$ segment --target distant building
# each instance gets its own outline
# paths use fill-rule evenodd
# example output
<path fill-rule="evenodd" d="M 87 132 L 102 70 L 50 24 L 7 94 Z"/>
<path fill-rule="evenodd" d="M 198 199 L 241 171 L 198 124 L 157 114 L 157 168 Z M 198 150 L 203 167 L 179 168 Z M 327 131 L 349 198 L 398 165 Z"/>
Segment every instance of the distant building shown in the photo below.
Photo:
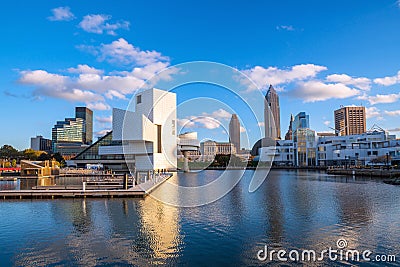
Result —
<path fill-rule="evenodd" d="M 236 114 L 232 114 L 232 116 L 229 125 L 229 142 L 233 144 L 234 145 L 237 152 L 239 152 L 241 148 L 240 145 L 240 123 L 238 118 Z"/>
<path fill-rule="evenodd" d="M 289 126 L 289 128 L 285 136 L 285 140 L 292 140 L 293 129 L 293 125 L 294 119 L 293 114 L 291 114 Z"/>
<path fill-rule="evenodd" d="M 293 135 L 294 149 L 294 166 L 317 166 L 317 158 L 316 153 L 317 141 L 318 139 L 315 131 L 308 128 L 299 128 L 294 131 Z"/>
<path fill-rule="evenodd" d="M 198 137 L 197 132 L 186 132 L 184 133 L 179 135 L 178 138 L 178 158 L 180 158 L 187 157 L 188 161 L 195 161 L 199 159 L 201 155 L 199 150 L 200 144 Z"/>
<path fill-rule="evenodd" d="M 59 167 L 57 166 L 55 161 L 35 161 L 21 160 L 21 176 L 24 177 L 30 177 L 39 178 L 48 177 L 52 176 L 59 175 L 60 171 Z"/>
<path fill-rule="evenodd" d="M 39 136 L 41 135 L 34 137 L 31 138 L 31 144 L 30 148 L 37 151 L 43 151 L 50 154 L 52 151 L 52 141 L 49 139 L 43 138 L 43 136 Z"/>
<path fill-rule="evenodd" d="M 319 138 L 317 150 L 318 152 L 318 165 L 322 166 L 353 165 L 374 165 L 377 161 L 382 165 L 390 164 L 391 161 L 400 161 L 400 140 L 396 139 L 396 135 L 389 135 L 388 132 L 381 130 L 372 130 L 361 134 L 356 135 L 338 136 L 327 136 Z"/>
<path fill-rule="evenodd" d="M 292 130 L 293 132 L 297 130 L 297 129 L 304 128 L 310 128 L 309 117 L 305 112 L 299 112 L 295 117 L 293 123 L 293 128 Z"/>
<path fill-rule="evenodd" d="M 86 107 L 76 107 L 75 110 L 75 118 L 80 118 L 84 120 L 83 123 L 82 138 L 82 142 L 85 144 L 91 144 L 93 140 L 93 111 Z"/>
<path fill-rule="evenodd" d="M 236 149 L 233 143 L 225 142 L 218 142 L 210 140 L 200 143 L 201 159 L 203 161 L 213 161 L 216 155 L 219 154 L 227 155 L 236 154 Z"/>
<path fill-rule="evenodd" d="M 57 122 L 52 129 L 52 149 L 54 153 L 60 153 L 64 158 L 69 159 L 75 156 L 81 152 L 92 142 L 93 128 L 93 112 L 89 109 L 85 107 L 76 107 L 75 114 L 75 118 L 67 118 L 63 121 L 57 121 Z"/>
<path fill-rule="evenodd" d="M 281 137 L 280 122 L 280 114 L 279 97 L 276 91 L 271 84 L 265 96 L 264 109 L 265 131 L 265 137 L 267 138 L 276 139 L 280 139 Z"/>
<path fill-rule="evenodd" d="M 366 132 L 366 114 L 365 107 L 360 106 L 356 107 L 350 106 L 352 107 L 342 107 L 339 109 L 334 111 L 335 125 L 335 129 L 337 133 L 342 136 L 347 135 L 361 134 Z"/>

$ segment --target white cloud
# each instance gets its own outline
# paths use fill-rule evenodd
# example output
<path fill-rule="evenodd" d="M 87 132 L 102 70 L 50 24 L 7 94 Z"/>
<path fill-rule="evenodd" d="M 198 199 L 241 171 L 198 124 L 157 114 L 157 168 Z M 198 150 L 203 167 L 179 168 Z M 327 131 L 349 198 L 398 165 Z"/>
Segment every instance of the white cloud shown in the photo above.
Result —
<path fill-rule="evenodd" d="M 241 71 L 250 78 L 250 80 L 254 82 L 258 88 L 266 88 L 270 84 L 275 86 L 277 85 L 289 83 L 295 81 L 302 81 L 308 79 L 313 78 L 322 71 L 327 70 L 326 66 L 322 66 L 311 64 L 303 64 L 299 65 L 295 65 L 288 69 L 279 69 L 276 67 L 271 67 L 265 68 L 261 66 L 257 66 L 251 69 Z M 249 91 L 258 89 L 252 84 L 250 84 L 248 79 L 244 79 L 240 82 L 247 86 Z"/>
<path fill-rule="evenodd" d="M 146 65 L 153 64 L 160 61 L 169 61 L 168 57 L 162 56 L 160 52 L 154 51 L 143 51 L 129 43 L 125 39 L 121 38 L 109 44 L 102 44 L 99 50 L 99 58 L 102 62 L 104 60 L 110 63 L 114 63 L 129 64 L 134 63 L 141 66 Z"/>
<path fill-rule="evenodd" d="M 103 102 L 96 102 L 92 103 L 87 103 L 87 107 L 90 109 L 94 110 L 98 110 L 102 111 L 106 110 L 110 110 L 112 108 L 109 105 Z"/>
<path fill-rule="evenodd" d="M 330 99 L 342 99 L 358 95 L 359 91 L 351 88 L 343 84 L 338 83 L 330 84 L 326 84 L 322 82 L 318 81 L 308 81 L 306 82 L 302 82 L 298 83 L 295 89 L 291 91 L 291 95 L 304 100 L 304 102 L 309 102 L 324 101 Z"/>
<path fill-rule="evenodd" d="M 332 122 L 327 120 L 323 122 L 324 125 L 329 126 L 331 123 Z"/>
<path fill-rule="evenodd" d="M 104 117 L 102 117 L 96 116 L 96 121 L 100 123 L 111 123 L 112 121 L 112 116 Z"/>
<path fill-rule="evenodd" d="M 362 95 L 358 97 L 358 99 L 363 100 L 367 100 L 372 105 L 386 103 L 393 103 L 397 101 L 400 97 L 400 93 L 396 94 L 392 94 L 384 95 L 378 94 L 374 96 Z"/>
<path fill-rule="evenodd" d="M 169 62 L 155 62 L 157 63 L 147 65 L 143 67 L 134 67 L 132 71 L 116 72 L 112 75 L 106 74 L 101 70 L 96 69 L 87 65 L 79 65 L 75 68 L 68 68 L 69 75 L 63 75 L 54 73 L 50 73 L 44 70 L 30 70 L 20 71 L 20 77 L 18 81 L 22 84 L 34 87 L 33 95 L 37 97 L 45 96 L 49 97 L 60 98 L 72 101 L 89 103 L 90 102 L 104 102 L 105 98 L 110 99 L 116 98 L 125 100 L 127 95 L 133 94 L 145 84 L 147 79 L 149 79 L 168 66 Z M 164 71 L 151 81 L 154 83 L 160 80 L 168 80 L 172 79 L 172 75 L 180 71 L 176 68 L 170 68 Z M 104 105 L 101 109 L 105 109 Z"/>
<path fill-rule="evenodd" d="M 289 31 L 293 31 L 296 29 L 291 25 L 280 25 L 275 28 L 278 30 L 284 30 Z"/>
<path fill-rule="evenodd" d="M 240 132 L 246 132 L 246 129 L 242 126 L 240 126 Z"/>
<path fill-rule="evenodd" d="M 257 123 L 259 127 L 265 127 L 265 122 L 259 122 Z"/>
<path fill-rule="evenodd" d="M 374 107 L 367 107 L 366 110 L 366 117 L 367 119 L 374 118 L 383 119 L 381 112 L 378 108 Z"/>
<path fill-rule="evenodd" d="M 339 83 L 347 85 L 352 85 L 362 90 L 369 90 L 371 87 L 371 80 L 367 78 L 363 77 L 357 78 L 352 77 L 346 74 L 334 74 L 326 76 L 326 81 L 331 82 Z"/>
<path fill-rule="evenodd" d="M 75 19 L 75 18 L 74 14 L 70 11 L 70 8 L 66 6 L 67 7 L 61 7 L 55 8 L 51 10 L 52 14 L 52 16 L 48 17 L 48 20 L 53 21 L 69 21 Z"/>
<path fill-rule="evenodd" d="M 395 110 L 391 111 L 384 111 L 385 114 L 389 116 L 400 116 L 400 110 Z"/>
<path fill-rule="evenodd" d="M 381 78 L 378 78 L 374 79 L 374 83 L 385 86 L 390 86 L 395 84 L 400 83 L 400 71 L 394 76 L 389 76 Z"/>
<path fill-rule="evenodd" d="M 102 70 L 100 70 L 93 67 L 91 67 L 85 64 L 80 64 L 75 68 L 68 68 L 68 72 L 72 73 L 85 74 L 96 74 L 101 75 L 105 72 Z"/>
<path fill-rule="evenodd" d="M 199 128 L 214 129 L 218 128 L 222 125 L 221 122 L 214 118 L 206 116 L 191 116 L 181 119 L 179 119 L 178 122 L 181 127 L 188 128 Z"/>
<path fill-rule="evenodd" d="M 92 54 L 96 56 L 99 61 L 105 61 L 112 64 L 121 65 L 132 65 L 143 66 L 150 65 L 157 66 L 154 64 L 161 63 L 169 63 L 169 58 L 156 51 L 150 51 L 148 50 L 144 51 L 137 47 L 131 44 L 123 38 L 118 39 L 109 44 L 102 44 L 99 46 L 94 46 L 80 45 L 76 47 L 81 50 Z"/>
<path fill-rule="evenodd" d="M 115 90 L 110 90 L 105 93 L 105 96 L 110 99 L 116 98 L 120 99 L 125 100 L 127 99 L 125 95 Z"/>
<path fill-rule="evenodd" d="M 104 136 L 105 135 L 111 131 L 111 129 L 105 129 L 95 132 L 95 136 L 100 137 Z"/>
<path fill-rule="evenodd" d="M 229 120 L 231 118 L 232 114 L 225 110 L 221 108 L 211 113 L 208 113 L 204 112 L 201 114 L 205 117 L 210 117 L 217 120 Z"/>
<path fill-rule="evenodd" d="M 123 20 L 115 23 L 111 23 L 107 22 L 111 19 L 111 15 L 97 14 L 90 14 L 92 15 L 88 15 L 84 16 L 83 20 L 79 23 L 79 27 L 80 27 L 85 31 L 90 33 L 103 34 L 103 32 L 105 32 L 110 35 L 116 35 L 116 30 L 121 29 L 129 29 L 129 25 L 131 24 L 127 21 L 123 21 Z"/>
<path fill-rule="evenodd" d="M 190 120 L 191 119 L 184 118 L 182 119 L 178 119 L 178 123 L 181 127 L 192 128 L 196 128 L 196 126 L 195 122 Z"/>
<path fill-rule="evenodd" d="M 22 84 L 35 86 L 35 90 L 33 91 L 33 95 L 38 96 L 49 96 L 49 97 L 65 99 L 71 101 L 82 101 L 80 102 L 101 101 L 105 99 L 102 96 L 91 91 L 79 89 L 73 86 L 73 85 L 70 81 L 69 77 L 57 74 L 51 74 L 46 71 L 42 70 L 36 70 L 34 71 L 22 71 L 20 80 L 18 81 Z"/>

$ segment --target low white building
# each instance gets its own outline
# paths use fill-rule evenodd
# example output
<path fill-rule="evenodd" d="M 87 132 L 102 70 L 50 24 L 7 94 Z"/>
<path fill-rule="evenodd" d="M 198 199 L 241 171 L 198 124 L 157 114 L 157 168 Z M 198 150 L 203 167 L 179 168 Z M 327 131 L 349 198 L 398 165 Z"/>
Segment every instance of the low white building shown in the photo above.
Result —
<path fill-rule="evenodd" d="M 318 163 L 321 166 L 350 165 L 373 165 L 379 161 L 382 165 L 389 164 L 392 159 L 395 160 L 400 158 L 400 140 L 396 140 L 396 135 L 390 135 L 384 131 L 378 131 L 370 131 L 362 134 L 342 136 L 320 137 L 319 139 L 317 151 Z"/>

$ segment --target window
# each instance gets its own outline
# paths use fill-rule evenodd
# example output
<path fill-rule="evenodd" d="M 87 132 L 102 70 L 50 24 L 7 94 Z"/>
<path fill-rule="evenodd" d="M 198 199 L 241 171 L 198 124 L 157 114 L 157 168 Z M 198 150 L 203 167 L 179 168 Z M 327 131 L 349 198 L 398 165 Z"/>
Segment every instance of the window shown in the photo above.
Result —
<path fill-rule="evenodd" d="M 138 95 L 136 96 L 137 104 L 140 104 L 142 101 L 141 95 Z"/>

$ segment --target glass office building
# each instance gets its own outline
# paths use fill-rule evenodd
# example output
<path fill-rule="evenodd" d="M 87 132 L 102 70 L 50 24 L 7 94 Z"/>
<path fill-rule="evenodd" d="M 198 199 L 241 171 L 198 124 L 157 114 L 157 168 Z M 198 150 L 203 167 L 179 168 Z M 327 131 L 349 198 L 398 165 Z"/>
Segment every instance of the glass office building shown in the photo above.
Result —
<path fill-rule="evenodd" d="M 93 140 L 93 111 L 86 107 L 76 107 L 75 110 L 75 118 L 80 118 L 84 120 L 83 124 L 82 137 L 82 142 L 85 144 L 91 144 Z"/>

